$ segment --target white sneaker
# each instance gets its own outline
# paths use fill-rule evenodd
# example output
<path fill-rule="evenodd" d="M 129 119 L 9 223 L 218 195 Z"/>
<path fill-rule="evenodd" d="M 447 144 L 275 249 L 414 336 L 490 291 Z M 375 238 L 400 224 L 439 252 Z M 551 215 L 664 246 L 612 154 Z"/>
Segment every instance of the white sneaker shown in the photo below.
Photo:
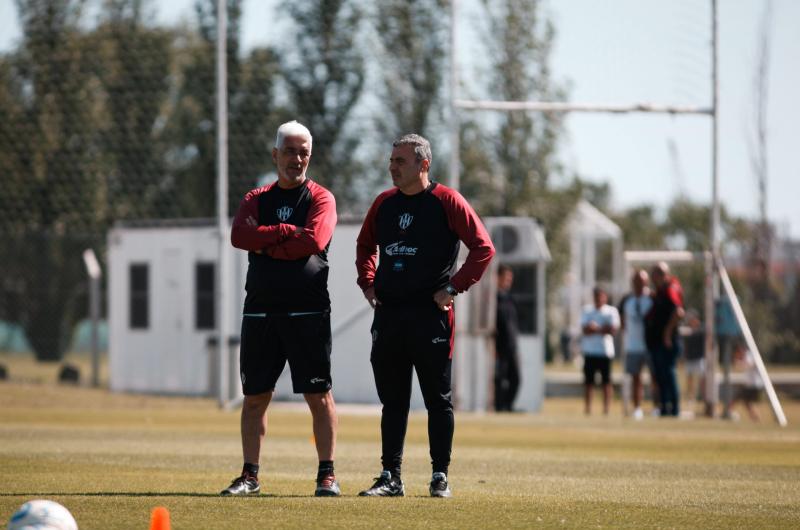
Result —
<path fill-rule="evenodd" d="M 632 416 L 634 420 L 639 421 L 643 419 L 644 414 L 642 409 L 640 408 L 636 408 L 633 412 Z"/>
<path fill-rule="evenodd" d="M 654 417 L 660 417 L 660 409 L 656 408 L 654 408 L 651 412 L 651 416 Z"/>
<path fill-rule="evenodd" d="M 432 479 L 429 488 L 430 495 L 433 497 L 437 497 L 448 498 L 452 496 L 452 493 L 449 486 L 446 474 L 441 472 L 434 472 L 432 475 Z"/>

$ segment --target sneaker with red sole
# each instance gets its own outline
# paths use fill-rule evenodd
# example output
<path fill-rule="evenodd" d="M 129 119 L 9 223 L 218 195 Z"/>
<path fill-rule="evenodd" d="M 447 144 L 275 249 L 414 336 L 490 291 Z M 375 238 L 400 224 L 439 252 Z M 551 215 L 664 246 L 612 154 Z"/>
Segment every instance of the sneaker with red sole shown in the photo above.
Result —
<path fill-rule="evenodd" d="M 335 496 L 340 496 L 341 493 L 339 485 L 333 473 L 329 473 L 319 476 L 317 479 L 315 494 L 316 497 Z"/>

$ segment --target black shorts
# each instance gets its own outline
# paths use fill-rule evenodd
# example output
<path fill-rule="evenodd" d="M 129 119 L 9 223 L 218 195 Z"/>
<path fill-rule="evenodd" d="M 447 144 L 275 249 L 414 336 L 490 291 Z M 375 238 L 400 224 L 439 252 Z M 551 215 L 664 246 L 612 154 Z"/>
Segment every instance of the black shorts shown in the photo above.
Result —
<path fill-rule="evenodd" d="M 755 403 L 760 401 L 761 389 L 757 387 L 748 386 L 744 386 L 739 389 L 737 395 L 737 399 L 742 401 L 745 403 Z"/>
<path fill-rule="evenodd" d="M 610 383 L 610 371 L 611 359 L 604 356 L 588 356 L 584 355 L 584 362 L 583 370 L 584 376 L 584 383 L 588 385 L 594 384 L 596 377 L 595 375 L 598 371 L 601 375 L 601 381 L 604 385 Z"/>
<path fill-rule="evenodd" d="M 240 373 L 244 395 L 253 395 L 272 391 L 288 359 L 294 393 L 324 393 L 330 390 L 332 385 L 330 360 L 332 345 L 330 318 L 329 312 L 308 314 L 253 316 L 244 315 L 242 323 L 240 361 Z"/>

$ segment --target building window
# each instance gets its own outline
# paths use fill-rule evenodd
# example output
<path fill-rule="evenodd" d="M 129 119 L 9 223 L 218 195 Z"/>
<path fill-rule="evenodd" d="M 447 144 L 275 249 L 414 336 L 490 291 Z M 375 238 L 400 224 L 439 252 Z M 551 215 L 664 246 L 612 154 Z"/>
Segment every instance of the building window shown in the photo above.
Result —
<path fill-rule="evenodd" d="M 149 326 L 149 266 L 145 263 L 130 264 L 129 271 L 129 285 L 130 299 L 129 324 L 131 329 L 147 329 Z"/>
<path fill-rule="evenodd" d="M 519 331 L 524 334 L 538 334 L 537 296 L 538 297 L 537 289 L 538 283 L 537 278 L 538 270 L 538 266 L 534 264 L 528 265 L 511 265 L 514 275 L 514 279 L 511 291 L 511 295 L 517 307 Z"/>
<path fill-rule="evenodd" d="M 215 329 L 215 265 L 211 262 L 198 262 L 195 267 L 195 321 L 196 329 L 200 330 Z"/>

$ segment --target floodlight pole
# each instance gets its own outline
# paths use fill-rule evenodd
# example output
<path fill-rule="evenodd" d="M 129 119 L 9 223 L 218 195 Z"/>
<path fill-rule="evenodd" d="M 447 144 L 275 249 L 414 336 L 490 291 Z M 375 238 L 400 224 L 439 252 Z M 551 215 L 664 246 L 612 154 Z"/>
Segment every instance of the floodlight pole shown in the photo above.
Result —
<path fill-rule="evenodd" d="M 718 389 L 716 383 L 716 373 L 718 365 L 718 355 L 715 328 L 715 300 L 719 300 L 719 280 L 718 265 L 720 261 L 720 220 L 719 187 L 718 124 L 719 112 L 718 100 L 719 96 L 718 63 L 718 11 L 717 0 L 711 0 L 712 66 L 711 78 L 712 92 L 712 136 L 711 140 L 712 146 L 711 172 L 712 176 L 712 197 L 709 241 L 711 254 L 711 263 L 706 264 L 707 280 L 711 284 L 706 286 L 705 309 L 705 358 L 706 362 L 705 379 L 705 389 L 706 415 L 710 417 L 717 417 Z"/>
<path fill-rule="evenodd" d="M 89 309 L 91 324 L 90 349 L 91 349 L 91 378 L 92 386 L 96 388 L 100 386 L 99 375 L 100 370 L 99 365 L 99 332 L 100 310 L 100 281 L 102 276 L 102 272 L 98 261 L 96 255 L 92 249 L 85 249 L 82 256 L 89 280 Z"/>
<path fill-rule="evenodd" d="M 457 97 L 458 81 L 457 44 L 456 21 L 458 0 L 451 0 L 450 21 L 450 98 L 451 102 L 450 107 L 451 132 L 449 169 L 450 179 L 449 184 L 451 188 L 458 190 L 460 186 L 460 125 L 457 104 Z"/>
<path fill-rule="evenodd" d="M 218 336 L 218 401 L 222 408 L 229 401 L 229 333 L 228 318 L 230 314 L 228 290 L 229 270 L 229 250 L 228 246 L 229 230 L 228 195 L 228 127 L 227 104 L 227 6 L 225 0 L 217 0 L 216 85 L 217 118 L 217 210 L 218 232 L 218 263 L 216 279 L 217 309 L 216 313 Z"/>

